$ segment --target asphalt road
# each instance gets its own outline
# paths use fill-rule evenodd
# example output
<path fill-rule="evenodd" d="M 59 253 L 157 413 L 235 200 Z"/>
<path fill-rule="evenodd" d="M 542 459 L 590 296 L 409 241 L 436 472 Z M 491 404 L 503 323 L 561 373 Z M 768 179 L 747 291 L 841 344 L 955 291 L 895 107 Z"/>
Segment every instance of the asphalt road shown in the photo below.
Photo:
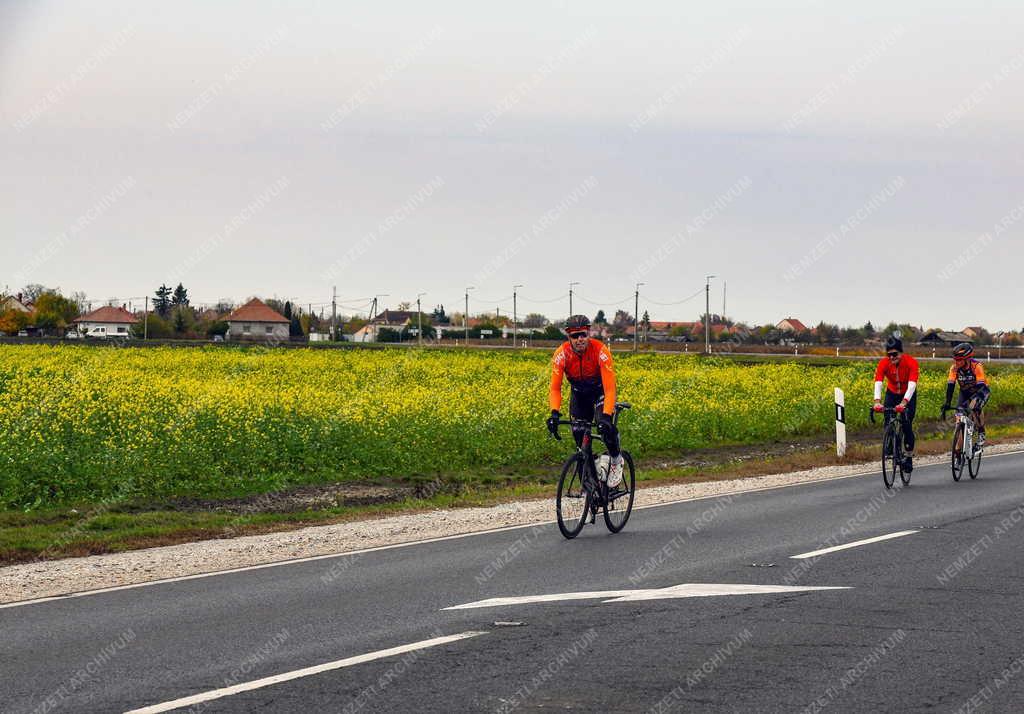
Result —
<path fill-rule="evenodd" d="M 710 712 L 1019 711 L 1024 707 L 1024 454 L 986 457 L 980 479 L 953 482 L 946 467 L 919 468 L 909 488 L 887 492 L 875 475 L 636 510 L 624 533 L 611 536 L 599 520 L 573 541 L 563 540 L 554 524 L 517 529 L 0 609 L 0 710 L 7 712 L 127 712 L 332 662 L 332 669 L 233 693 L 172 711 L 239 712 L 458 712 L 465 711 Z M 627 591 L 651 591 L 684 584 L 712 584 L 848 588 L 843 589 L 679 597 L 685 590 L 662 593 L 673 597 L 609 602 Z M 446 608 L 493 598 L 588 592 L 583 598 L 452 610 Z M 465 638 L 353 663 L 340 660 L 454 635 Z M 905 531 L 909 534 L 800 560 L 795 555 Z"/>

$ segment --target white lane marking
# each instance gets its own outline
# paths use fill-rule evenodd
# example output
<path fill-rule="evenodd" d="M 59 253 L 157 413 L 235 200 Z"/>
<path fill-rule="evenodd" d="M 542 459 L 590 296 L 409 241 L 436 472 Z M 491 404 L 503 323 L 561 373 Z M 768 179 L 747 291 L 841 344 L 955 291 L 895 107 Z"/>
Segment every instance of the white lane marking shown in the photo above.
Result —
<path fill-rule="evenodd" d="M 479 636 L 488 633 L 480 631 L 468 631 L 462 633 L 430 639 L 414 643 L 368 653 L 243 683 L 129 711 L 124 714 L 157 714 L 192 705 L 301 678 L 413 651 L 421 650 L 461 640 Z"/>
<path fill-rule="evenodd" d="M 132 589 L 256 570 L 335 558 L 340 558 L 374 552 L 484 535 L 545 525 L 556 524 L 555 519 L 465 533 L 373 547 L 364 549 L 284 560 L 204 573 L 153 580 L 144 582 L 96 589 L 0 604 L 0 609 L 11 608 Z M 634 511 L 671 506 L 686 503 L 720 498 L 727 495 L 732 496 L 803 486 L 823 484 L 853 478 L 878 475 L 876 469 L 847 475 L 772 486 L 768 486 L 702 496 L 690 497 L 654 504 L 634 506 Z M 1004 456 L 1024 454 L 1024 450 L 985 455 L 988 459 Z M 918 466 L 918 470 L 943 464 Z"/>
<path fill-rule="evenodd" d="M 727 585 L 703 584 L 684 584 L 659 590 L 642 591 L 637 594 L 613 599 L 605 602 L 626 602 L 678 598 L 707 597 L 741 595 L 750 595 L 780 593 L 792 593 L 813 591 L 853 589 L 845 586 L 789 586 L 733 584 Z"/>
<path fill-rule="evenodd" d="M 756 585 L 742 584 L 682 584 L 658 589 L 597 591 L 494 598 L 443 608 L 442 610 L 458 610 L 574 600 L 600 599 L 605 603 L 684 598 L 804 592 L 810 591 L 852 589 L 847 587 L 826 586 L 822 587 L 808 586 Z"/>
<path fill-rule="evenodd" d="M 874 543 L 901 537 L 921 532 L 917 530 L 907 530 L 880 536 L 845 544 L 804 553 L 799 555 L 791 556 L 791 559 L 806 559 Z"/>

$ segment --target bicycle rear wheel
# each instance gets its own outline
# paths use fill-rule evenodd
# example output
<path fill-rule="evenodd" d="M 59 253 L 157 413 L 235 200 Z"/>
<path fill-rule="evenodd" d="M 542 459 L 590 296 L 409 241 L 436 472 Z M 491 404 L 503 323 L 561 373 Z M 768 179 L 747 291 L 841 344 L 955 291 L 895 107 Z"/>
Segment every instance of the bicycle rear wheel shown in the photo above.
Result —
<path fill-rule="evenodd" d="M 882 467 L 883 483 L 887 489 L 891 489 L 895 481 L 897 469 L 902 472 L 901 465 L 899 462 L 900 457 L 896 437 L 895 429 L 890 422 L 890 425 L 886 427 L 883 438 L 882 459 Z"/>
<path fill-rule="evenodd" d="M 964 459 L 963 448 L 965 435 L 964 432 L 965 428 L 963 423 L 958 423 L 955 429 L 952 444 L 952 449 L 951 464 L 953 480 L 957 482 L 961 479 L 964 467 Z"/>
<path fill-rule="evenodd" d="M 571 539 L 577 536 L 585 524 L 590 511 L 589 495 L 583 486 L 584 468 L 584 459 L 577 454 L 568 458 L 563 466 L 558 484 L 556 500 L 556 507 L 557 523 L 562 534 L 566 539 Z"/>
<path fill-rule="evenodd" d="M 606 525 L 610 532 L 617 533 L 623 529 L 630 516 L 634 501 L 635 489 L 635 472 L 634 463 L 629 452 L 622 449 L 622 454 L 624 461 L 622 482 L 613 489 L 608 489 L 605 496 L 605 503 L 603 507 L 603 513 Z M 602 483 L 602 487 L 607 489 L 606 485 Z"/>

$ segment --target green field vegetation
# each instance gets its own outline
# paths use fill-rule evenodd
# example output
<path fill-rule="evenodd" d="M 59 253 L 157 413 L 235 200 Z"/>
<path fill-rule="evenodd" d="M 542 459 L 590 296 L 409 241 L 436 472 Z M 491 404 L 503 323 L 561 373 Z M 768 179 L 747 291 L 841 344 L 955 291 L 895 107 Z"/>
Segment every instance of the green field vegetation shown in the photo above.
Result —
<path fill-rule="evenodd" d="M 282 350 L 219 348 L 116 348 L 77 346 L 0 346 L 0 507 L 29 510 L 65 503 L 136 499 L 240 496 L 304 484 L 376 478 L 405 481 L 438 475 L 512 475 L 543 467 L 563 457 L 570 445 L 549 440 L 542 424 L 547 413 L 548 355 L 536 352 L 445 350 Z M 762 443 L 832 432 L 834 386 L 847 392 L 848 421 L 853 428 L 867 424 L 874 364 L 858 361 L 835 365 L 808 365 L 797 361 L 743 364 L 724 358 L 643 354 L 618 356 L 619 396 L 636 406 L 621 421 L 624 444 L 640 459 L 715 445 Z M 1024 408 L 1024 369 L 1011 365 L 989 367 L 994 394 L 991 410 Z M 924 419 L 938 414 L 945 388 L 946 366 L 927 363 L 922 376 L 919 412 Z"/>

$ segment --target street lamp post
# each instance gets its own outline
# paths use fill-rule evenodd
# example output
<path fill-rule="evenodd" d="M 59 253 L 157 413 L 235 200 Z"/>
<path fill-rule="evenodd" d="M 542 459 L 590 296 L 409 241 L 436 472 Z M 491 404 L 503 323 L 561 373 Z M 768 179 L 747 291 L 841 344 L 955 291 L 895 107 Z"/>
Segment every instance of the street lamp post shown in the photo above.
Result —
<path fill-rule="evenodd" d="M 571 282 L 569 285 L 569 315 L 572 316 L 573 314 L 573 287 L 582 283 L 578 282 Z"/>
<path fill-rule="evenodd" d="M 421 348 L 423 343 L 422 324 L 421 297 L 427 294 L 425 293 L 417 294 L 417 308 L 418 330 L 418 343 Z"/>
<path fill-rule="evenodd" d="M 636 352 L 638 348 L 638 330 L 639 326 L 638 322 L 639 308 L 639 287 L 646 284 L 639 281 L 636 285 L 635 294 L 635 302 L 634 347 L 634 352 Z"/>
<path fill-rule="evenodd" d="M 469 341 L 468 333 L 469 331 L 469 326 L 468 322 L 469 316 L 469 305 L 468 301 L 469 297 L 469 291 L 476 289 L 471 286 L 466 288 L 465 295 L 465 312 L 464 316 L 465 336 L 466 344 L 468 347 Z"/>
<path fill-rule="evenodd" d="M 522 285 L 513 285 L 513 347 L 517 346 L 517 338 L 518 334 L 517 329 L 517 289 L 524 286 Z"/>
<path fill-rule="evenodd" d="M 710 324 L 711 320 L 710 315 L 710 280 L 716 277 L 715 275 L 708 275 L 706 278 L 706 312 L 704 321 L 705 325 L 706 340 L 705 341 L 705 353 L 710 355 Z"/>

